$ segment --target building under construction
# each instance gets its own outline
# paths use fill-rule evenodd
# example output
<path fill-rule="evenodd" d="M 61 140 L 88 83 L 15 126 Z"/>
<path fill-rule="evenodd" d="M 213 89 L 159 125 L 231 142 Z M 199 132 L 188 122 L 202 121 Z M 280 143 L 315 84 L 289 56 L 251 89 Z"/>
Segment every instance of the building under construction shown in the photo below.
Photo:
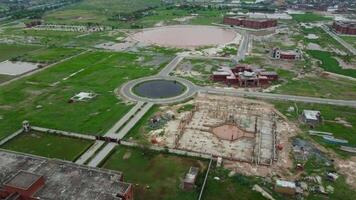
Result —
<path fill-rule="evenodd" d="M 211 155 L 233 161 L 252 163 L 263 165 L 270 165 L 277 160 L 278 153 L 276 149 L 278 142 L 278 135 L 287 130 L 283 123 L 277 123 L 280 118 L 274 111 L 273 106 L 255 101 L 240 98 L 225 96 L 218 96 L 206 94 L 199 94 L 194 101 L 195 108 L 191 111 L 182 113 L 177 119 L 168 122 L 163 138 L 160 137 L 161 145 L 181 150 Z"/>

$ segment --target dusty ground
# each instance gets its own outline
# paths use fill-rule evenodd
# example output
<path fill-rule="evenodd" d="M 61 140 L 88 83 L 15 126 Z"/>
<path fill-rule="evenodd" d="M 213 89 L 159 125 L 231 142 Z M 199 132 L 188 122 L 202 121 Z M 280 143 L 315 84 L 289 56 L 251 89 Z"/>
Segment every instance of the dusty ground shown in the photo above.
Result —
<path fill-rule="evenodd" d="M 170 121 L 160 130 L 152 131 L 148 134 L 159 141 L 159 145 L 191 151 L 211 154 L 224 158 L 224 166 L 237 172 L 242 172 L 249 175 L 259 175 L 264 176 L 270 174 L 277 173 L 285 176 L 289 175 L 286 169 L 293 166 L 289 157 L 289 153 L 291 148 L 289 138 L 295 135 L 295 128 L 289 124 L 281 114 L 275 111 L 273 106 L 262 102 L 233 97 L 207 95 L 201 94 L 195 99 L 185 104 L 195 104 L 194 110 L 178 113 L 176 112 L 181 105 L 168 108 L 176 113 L 176 119 Z M 227 124 L 236 127 L 232 130 L 238 130 L 241 137 L 230 139 L 224 139 L 214 134 L 214 128 L 223 126 Z M 283 146 L 282 150 L 275 150 L 274 143 Z M 275 130 L 277 141 L 274 140 L 273 129 Z M 274 123 L 276 124 L 276 128 L 274 129 Z M 272 166 L 266 166 L 272 163 Z M 160 135 L 163 130 L 164 134 Z"/>

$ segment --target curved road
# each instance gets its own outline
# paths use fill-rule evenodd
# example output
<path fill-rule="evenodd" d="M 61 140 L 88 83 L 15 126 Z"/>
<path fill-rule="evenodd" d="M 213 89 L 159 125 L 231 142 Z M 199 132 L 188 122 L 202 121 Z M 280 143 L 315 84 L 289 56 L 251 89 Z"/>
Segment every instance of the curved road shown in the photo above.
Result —
<path fill-rule="evenodd" d="M 289 95 L 268 93 L 243 91 L 234 89 L 205 87 L 196 86 L 191 82 L 183 78 L 175 77 L 169 75 L 185 57 L 183 56 L 177 56 L 164 68 L 161 71 L 158 75 L 134 80 L 127 83 L 121 87 L 120 91 L 120 95 L 127 99 L 132 101 L 136 101 L 149 102 L 159 104 L 168 104 L 175 103 L 186 100 L 192 96 L 197 93 L 206 93 L 222 95 L 226 95 L 242 97 L 252 97 L 265 99 L 282 100 L 295 101 L 299 102 L 312 103 L 328 104 L 330 105 L 347 106 L 356 107 L 356 101 L 352 100 L 342 100 L 321 98 Z M 172 98 L 162 99 L 151 99 L 137 96 L 132 92 L 132 88 L 137 84 L 145 81 L 159 79 L 174 80 L 179 81 L 187 87 L 187 91 L 181 95 Z M 207 57 L 206 59 L 211 59 Z"/>

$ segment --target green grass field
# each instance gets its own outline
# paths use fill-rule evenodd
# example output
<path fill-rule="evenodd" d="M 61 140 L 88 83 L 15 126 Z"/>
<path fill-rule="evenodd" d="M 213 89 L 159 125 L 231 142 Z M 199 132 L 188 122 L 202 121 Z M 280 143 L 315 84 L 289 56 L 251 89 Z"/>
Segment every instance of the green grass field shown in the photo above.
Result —
<path fill-rule="evenodd" d="M 27 53 L 41 48 L 40 46 L 16 45 L 14 45 L 0 44 L 0 62 L 3 61 L 10 59 L 14 57 L 23 55 Z"/>
<path fill-rule="evenodd" d="M 340 36 L 343 40 L 352 45 L 353 45 L 354 48 L 356 48 L 356 36 Z"/>
<path fill-rule="evenodd" d="M 280 87 L 276 88 L 273 92 L 275 93 L 295 95 L 304 96 L 309 96 L 325 98 L 340 99 L 345 99 L 352 100 L 356 99 L 356 82 L 348 79 L 336 78 L 330 78 L 319 76 L 315 76 L 311 77 L 305 77 L 301 79 L 296 80 L 292 80 L 293 77 L 289 77 L 286 83 L 282 84 Z M 279 71 L 278 72 L 281 78 L 286 77 L 284 74 Z"/>
<path fill-rule="evenodd" d="M 54 47 L 51 47 L 47 48 L 43 48 L 33 51 L 27 53 L 23 55 L 18 57 L 17 60 L 32 62 L 39 63 L 48 63 L 46 64 L 57 62 L 61 60 L 75 55 L 80 53 L 80 52 L 84 50 L 73 48 Z"/>
<path fill-rule="evenodd" d="M 236 174 L 232 176 L 229 176 L 229 171 L 221 168 L 212 167 L 207 180 L 206 186 L 204 190 L 203 198 L 201 199 L 208 200 L 222 199 L 237 200 L 261 200 L 265 199 L 261 194 L 257 192 L 252 190 L 253 184 L 258 184 L 264 188 L 268 192 L 276 199 L 285 199 L 279 195 L 272 190 L 269 190 L 270 184 L 263 184 L 262 177 L 258 177 L 246 176 L 240 174 Z M 219 176 L 220 180 L 213 179 Z"/>
<path fill-rule="evenodd" d="M 275 101 L 272 102 L 279 111 L 285 115 L 291 120 L 299 124 L 298 118 L 304 109 L 314 110 L 318 110 L 320 111 L 324 121 L 323 123 L 315 128 L 315 130 L 329 132 L 333 133 L 335 138 L 345 139 L 349 141 L 349 145 L 356 146 L 356 109 L 351 107 L 336 106 L 319 104 L 296 103 L 284 101 Z M 334 150 L 341 155 L 345 156 L 350 155 L 346 153 L 338 150 L 338 145 L 331 144 L 326 142 L 318 136 L 311 137 L 317 142 L 326 147 Z M 336 121 L 336 118 L 340 118 L 346 121 L 352 125 L 352 127 L 348 127 Z M 287 111 L 290 106 L 296 107 L 295 112 L 289 112 Z M 304 132 L 307 132 L 309 128 L 301 124 L 300 126 Z M 310 138 L 308 134 L 306 133 L 304 136 Z"/>
<path fill-rule="evenodd" d="M 41 156 L 52 158 L 62 159 L 66 160 L 73 161 L 77 158 L 95 142 L 87 140 L 61 136 L 52 134 L 33 131 L 29 133 L 23 133 L 1 146 L 0 148 Z"/>
<path fill-rule="evenodd" d="M 292 14 L 292 19 L 300 23 L 308 23 L 322 21 L 332 20 L 332 18 L 325 17 L 315 13 L 311 12 L 307 12 L 303 14 Z"/>
<path fill-rule="evenodd" d="M 308 50 L 307 53 L 314 58 L 320 60 L 321 62 L 321 63 L 320 67 L 329 72 L 330 72 L 343 75 L 348 76 L 355 78 L 356 78 L 356 70 L 352 69 L 345 69 L 341 68 L 338 62 L 335 58 L 333 58 L 331 52 L 312 50 Z"/>
<path fill-rule="evenodd" d="M 116 21 L 109 21 L 109 19 L 112 15 L 120 13 L 125 13 L 134 11 L 146 8 L 152 6 L 159 6 L 161 2 L 160 0 L 149 0 L 151 1 L 143 0 L 85 0 L 78 3 L 72 5 L 62 9 L 51 12 L 46 14 L 44 18 L 46 22 L 51 23 L 72 24 L 76 24 L 97 23 L 109 25 L 116 25 L 119 23 Z"/>
<path fill-rule="evenodd" d="M 125 181 L 134 183 L 134 189 L 135 199 L 140 200 L 152 199 L 159 200 L 194 200 L 198 198 L 199 191 L 204 175 L 204 171 L 207 166 L 207 162 L 191 158 L 181 157 L 165 154 L 153 152 L 146 150 L 141 150 L 133 148 L 128 148 L 121 146 L 112 154 L 104 164 L 103 167 L 108 169 L 117 170 L 123 172 L 125 177 Z M 195 166 L 201 169 L 198 179 L 197 185 L 198 185 L 197 189 L 191 192 L 184 192 L 180 187 L 181 181 L 191 166 Z"/>
<path fill-rule="evenodd" d="M 40 72 L 32 76 L 24 78 L 4 87 L 0 88 L 0 111 L 2 118 L 0 125 L 0 138 L 10 134 L 16 130 L 21 126 L 21 121 L 28 120 L 33 124 L 39 126 L 88 134 L 100 135 L 104 133 L 132 107 L 132 105 L 126 105 L 115 96 L 114 90 L 126 81 L 157 73 L 161 65 L 146 66 L 141 65 L 153 57 L 143 55 L 127 53 L 89 52 Z M 90 91 L 99 94 L 96 98 L 88 102 L 67 103 L 72 96 L 82 91 Z"/>
<path fill-rule="evenodd" d="M 309 43 L 315 43 L 319 45 L 323 48 L 325 48 L 331 51 L 334 51 L 335 48 L 340 50 L 346 53 L 349 51 L 344 47 L 337 41 L 328 34 L 325 31 L 318 27 L 313 27 L 315 28 L 306 29 L 308 28 L 302 28 L 301 30 L 304 36 L 308 35 L 309 34 L 314 34 L 320 38 L 316 39 L 309 39 L 304 37 L 303 40 L 306 45 Z"/>

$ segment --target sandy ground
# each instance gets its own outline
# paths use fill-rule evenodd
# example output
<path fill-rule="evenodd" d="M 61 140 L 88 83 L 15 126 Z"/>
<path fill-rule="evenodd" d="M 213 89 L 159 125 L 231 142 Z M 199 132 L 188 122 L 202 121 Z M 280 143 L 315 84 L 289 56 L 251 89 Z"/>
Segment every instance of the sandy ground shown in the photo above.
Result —
<path fill-rule="evenodd" d="M 148 44 L 154 44 L 162 46 L 174 47 L 181 48 L 192 48 L 201 46 L 216 45 L 225 44 L 230 42 L 234 40 L 237 34 L 236 32 L 212 26 L 203 26 L 181 25 L 175 26 L 168 26 L 146 29 L 143 30 L 132 35 L 132 39 Z"/>
<path fill-rule="evenodd" d="M 272 164 L 272 168 L 279 167 L 283 168 L 291 166 L 288 150 L 288 139 L 294 132 L 284 118 L 280 118 L 280 113 L 275 112 L 274 108 L 270 105 L 262 102 L 232 97 L 225 97 L 201 94 L 194 100 L 190 102 L 195 105 L 196 110 L 181 113 L 177 113 L 176 120 L 169 121 L 162 130 L 151 131 L 149 135 L 153 136 L 159 141 L 160 145 L 169 147 L 210 154 L 222 157 L 227 160 L 226 167 L 235 171 L 239 171 L 239 168 L 243 169 L 248 165 L 251 170 L 251 175 L 264 175 L 271 172 L 268 167 L 264 167 L 254 163 L 271 164 L 271 159 L 274 159 L 273 153 L 274 149 L 272 130 L 274 119 L 276 120 L 277 143 L 284 146 L 284 150 L 277 153 L 278 161 Z M 232 123 L 229 120 L 238 127 L 240 132 L 245 136 L 232 140 L 221 139 L 213 133 L 213 127 L 219 127 L 227 123 Z M 163 129 L 164 135 L 158 136 Z M 182 122 L 187 122 L 182 129 Z M 245 170 L 248 175 L 250 170 Z"/>

